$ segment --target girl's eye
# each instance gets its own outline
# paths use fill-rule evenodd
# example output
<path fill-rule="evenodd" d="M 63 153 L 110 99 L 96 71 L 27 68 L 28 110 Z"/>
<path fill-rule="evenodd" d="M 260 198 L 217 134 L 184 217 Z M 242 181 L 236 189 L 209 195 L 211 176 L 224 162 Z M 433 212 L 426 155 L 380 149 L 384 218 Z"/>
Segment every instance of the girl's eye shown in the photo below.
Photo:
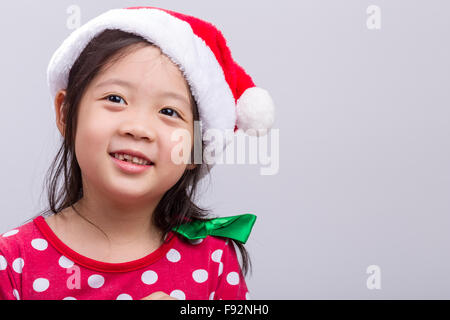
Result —
<path fill-rule="evenodd" d="M 116 103 L 120 103 L 120 101 L 124 101 L 125 102 L 123 98 L 117 95 L 112 94 L 105 97 L 108 101 Z M 172 117 L 172 116 L 174 113 L 180 118 L 181 118 L 180 114 L 178 112 L 171 108 L 167 107 L 168 108 L 163 108 L 162 111 L 164 110 L 164 111 L 168 110 L 168 112 L 163 112 L 163 113 Z"/>
<path fill-rule="evenodd" d="M 164 114 L 170 115 L 170 116 L 174 114 L 175 112 L 179 118 L 181 118 L 180 114 L 178 112 L 171 108 L 164 108 L 160 111 L 167 110 L 169 110 L 169 112 L 164 112 Z"/>
<path fill-rule="evenodd" d="M 106 97 L 104 98 L 111 102 L 118 103 L 120 103 L 121 100 L 125 102 L 123 98 L 117 95 L 111 94 L 113 95 L 109 95 Z"/>

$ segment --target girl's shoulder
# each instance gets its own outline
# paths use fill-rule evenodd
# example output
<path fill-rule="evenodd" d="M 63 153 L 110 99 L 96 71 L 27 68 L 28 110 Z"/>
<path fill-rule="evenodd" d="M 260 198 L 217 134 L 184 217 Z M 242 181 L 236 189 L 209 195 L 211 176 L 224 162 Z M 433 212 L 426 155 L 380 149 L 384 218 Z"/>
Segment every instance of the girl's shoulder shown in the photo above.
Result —
<path fill-rule="evenodd" d="M 33 219 L 33 220 L 25 223 L 0 234 L 0 254 L 6 255 L 9 254 L 14 254 L 21 251 L 30 244 L 33 246 L 38 246 L 38 243 L 43 240 L 41 235 Z"/>

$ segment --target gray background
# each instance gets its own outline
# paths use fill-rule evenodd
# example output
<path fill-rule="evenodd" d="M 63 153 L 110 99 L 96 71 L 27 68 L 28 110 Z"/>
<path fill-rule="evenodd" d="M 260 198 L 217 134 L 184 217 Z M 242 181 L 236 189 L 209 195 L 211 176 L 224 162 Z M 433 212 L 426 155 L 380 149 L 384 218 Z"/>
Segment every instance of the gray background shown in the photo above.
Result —
<path fill-rule="evenodd" d="M 46 82 L 46 68 L 51 55 L 71 31 L 66 27 L 67 9 L 72 3 L 80 6 L 82 24 L 110 8 L 143 5 L 154 5 L 194 15 L 214 23 L 225 35 L 234 57 L 253 78 L 256 84 L 270 91 L 277 107 L 274 128 L 279 129 L 280 165 L 278 175 L 260 176 L 260 165 L 218 165 L 213 169 L 211 185 L 205 192 L 201 203 L 214 208 L 214 214 L 226 216 L 250 212 L 259 216 L 247 244 L 254 266 L 253 274 L 246 279 L 253 299 L 450 299 L 449 217 L 450 163 L 449 59 L 450 7 L 449 1 L 365 1 L 361 0 L 293 1 L 234 0 L 220 1 L 29 1 L 3 2 L 0 22 L 2 110 L 0 140 L 3 155 L 0 168 L 1 207 L 0 232 L 13 228 L 46 207 L 46 195 L 43 191 L 43 179 L 60 139 Z M 366 8 L 377 4 L 381 10 L 381 30 L 368 30 Z M 381 269 L 381 289 L 368 290 L 366 268 L 375 264 Z"/>

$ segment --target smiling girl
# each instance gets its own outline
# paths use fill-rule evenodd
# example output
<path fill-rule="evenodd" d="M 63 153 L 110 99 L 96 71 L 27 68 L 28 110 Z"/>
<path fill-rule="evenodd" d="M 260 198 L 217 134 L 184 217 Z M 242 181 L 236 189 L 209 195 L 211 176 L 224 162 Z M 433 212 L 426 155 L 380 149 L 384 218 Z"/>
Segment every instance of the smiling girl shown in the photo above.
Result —
<path fill-rule="evenodd" d="M 263 135 L 273 122 L 273 103 L 267 91 L 255 86 L 251 79 L 233 59 L 222 35 L 213 25 L 197 18 L 155 7 L 112 9 L 95 18 L 73 32 L 56 51 L 49 64 L 48 79 L 56 116 L 56 124 L 63 140 L 52 166 L 49 181 L 49 210 L 17 228 L 4 233 L 0 238 L 0 299 L 249 299 L 249 292 L 244 279 L 250 261 L 244 245 L 256 220 L 256 215 L 246 214 L 221 218 L 207 218 L 209 211 L 194 204 L 197 183 L 208 174 L 213 164 L 194 162 L 195 141 L 199 138 L 202 154 L 210 142 L 202 138 L 208 129 L 255 129 Z M 235 244 L 242 254 L 243 268 L 238 263 Z M 184 132 L 187 139 L 173 139 L 177 132 Z M 58 189 L 58 177 L 63 178 L 62 187 Z M 187 161 L 176 161 L 174 154 Z M 181 150 L 182 156 L 173 150 Z"/>

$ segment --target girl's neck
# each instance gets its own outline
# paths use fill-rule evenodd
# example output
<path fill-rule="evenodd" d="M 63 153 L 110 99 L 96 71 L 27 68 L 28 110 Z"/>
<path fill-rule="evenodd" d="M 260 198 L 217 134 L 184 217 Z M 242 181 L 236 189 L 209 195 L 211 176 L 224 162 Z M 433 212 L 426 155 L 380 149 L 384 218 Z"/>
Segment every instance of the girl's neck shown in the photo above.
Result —
<path fill-rule="evenodd" d="M 130 229 L 134 226 L 130 223 L 121 226 L 117 226 L 113 223 L 106 224 L 102 222 L 106 219 L 101 219 L 101 215 L 83 216 L 89 211 L 83 211 L 83 206 L 78 202 L 71 207 L 66 208 L 56 214 L 46 218 L 46 222 L 59 239 L 73 250 L 86 257 L 99 261 L 111 263 L 118 263 L 127 262 L 139 259 L 149 254 L 157 249 L 162 245 L 161 236 L 162 233 L 154 232 L 149 223 L 147 229 L 143 224 L 138 228 Z M 80 216 L 74 209 L 74 208 L 82 214 Z"/>
<path fill-rule="evenodd" d="M 79 225 L 83 225 L 87 232 L 94 233 L 98 236 L 100 235 L 109 241 L 112 246 L 116 245 L 121 246 L 133 243 L 146 242 L 150 241 L 154 243 L 159 243 L 163 232 L 152 223 L 153 212 L 152 208 L 146 207 L 141 208 L 135 207 L 131 209 L 118 209 L 115 207 L 98 206 L 96 202 L 82 198 L 71 207 L 72 215 L 72 220 Z"/>

